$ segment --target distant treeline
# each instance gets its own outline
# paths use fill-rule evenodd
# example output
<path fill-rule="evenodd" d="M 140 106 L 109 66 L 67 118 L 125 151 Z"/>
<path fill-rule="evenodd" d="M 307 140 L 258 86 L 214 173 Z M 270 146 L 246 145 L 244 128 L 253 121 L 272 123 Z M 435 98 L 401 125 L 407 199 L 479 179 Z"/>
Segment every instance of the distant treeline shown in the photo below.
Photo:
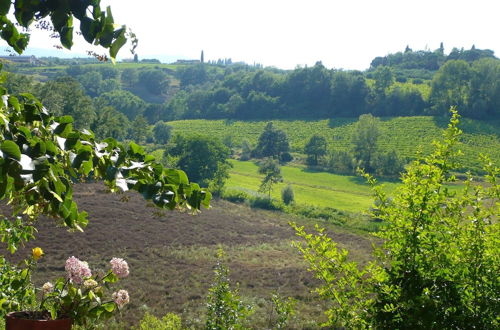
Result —
<path fill-rule="evenodd" d="M 365 72 L 357 71 L 329 70 L 319 62 L 312 67 L 298 68 L 292 71 L 281 71 L 274 69 L 253 69 L 249 67 L 229 67 L 215 75 L 210 75 L 210 68 L 202 64 L 178 72 L 182 90 L 168 104 L 165 119 L 190 119 L 194 118 L 215 119 L 261 119 L 307 117 L 313 118 L 354 117 L 367 113 L 382 116 L 446 115 L 451 105 L 456 105 L 463 116 L 484 119 L 500 116 L 500 61 L 494 57 L 492 51 L 471 49 L 467 51 L 455 49 L 446 57 L 440 49 L 433 51 L 413 51 L 407 47 L 407 51 L 373 59 L 371 68 Z M 427 76 L 432 79 L 421 79 Z"/>
<path fill-rule="evenodd" d="M 149 126 L 158 122 L 182 119 L 268 119 L 357 117 L 367 113 L 379 116 L 447 115 L 450 106 L 456 105 L 463 116 L 481 119 L 500 117 L 500 60 L 495 58 L 492 51 L 475 49 L 465 50 L 454 49 L 449 55 L 444 55 L 442 46 L 434 51 L 412 51 L 408 46 L 404 52 L 374 58 L 370 69 L 364 72 L 327 69 L 319 62 L 311 67 L 299 67 L 294 70 L 285 70 L 225 61 L 218 63 L 198 63 L 186 65 L 165 65 L 158 63 L 125 63 L 114 66 L 91 61 L 87 64 L 39 67 L 24 67 L 6 64 L 6 70 L 19 73 L 4 74 L 4 86 L 12 93 L 30 91 L 55 113 L 73 115 L 79 128 L 91 128 L 100 136 L 111 136 L 118 139 L 131 138 L 141 141 L 147 138 Z"/>

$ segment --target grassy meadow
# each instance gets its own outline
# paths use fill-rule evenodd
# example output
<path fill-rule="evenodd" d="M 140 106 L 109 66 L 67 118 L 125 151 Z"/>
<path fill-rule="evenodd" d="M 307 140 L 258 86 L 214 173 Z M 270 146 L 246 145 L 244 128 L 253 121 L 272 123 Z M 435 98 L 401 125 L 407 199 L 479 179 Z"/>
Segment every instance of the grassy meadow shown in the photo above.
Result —
<path fill-rule="evenodd" d="M 316 172 L 310 171 L 303 167 L 289 166 L 283 166 L 281 169 L 284 181 L 274 186 L 271 196 L 274 198 L 280 199 L 282 188 L 289 184 L 292 186 L 295 195 L 295 199 L 298 203 L 324 207 L 330 207 L 345 211 L 356 212 L 360 212 L 369 209 L 373 199 L 369 186 L 365 184 L 363 179 L 355 176 L 339 175 L 323 172 Z M 262 175 L 258 174 L 258 165 L 249 161 L 241 161 L 231 160 L 233 167 L 230 171 L 230 177 L 226 183 L 226 189 L 243 190 L 252 193 L 257 192 L 263 177 Z M 392 191 L 398 184 L 391 182 L 386 182 L 386 188 Z"/>
<path fill-rule="evenodd" d="M 443 130 L 449 121 L 446 117 L 416 116 L 414 117 L 381 118 L 379 145 L 382 150 L 396 150 L 401 157 L 414 158 L 417 151 L 428 152 L 432 149 L 431 141 L 440 138 Z M 331 150 L 347 150 L 351 148 L 351 138 L 357 118 L 335 118 L 327 120 L 272 120 L 276 127 L 286 132 L 290 141 L 292 152 L 302 152 L 305 144 L 314 133 L 326 137 Z M 500 120 L 482 121 L 462 118 L 460 126 L 464 132 L 461 141 L 460 148 L 466 155 L 461 159 L 465 169 L 476 171 L 481 169 L 477 160 L 480 154 L 489 154 L 496 164 L 500 162 Z M 201 120 L 183 120 L 168 122 L 174 128 L 173 133 L 186 134 L 199 133 L 223 139 L 230 139 L 234 145 L 240 145 L 244 139 L 255 145 L 260 135 L 268 121 Z"/>
<path fill-rule="evenodd" d="M 373 197 L 371 189 L 363 178 L 357 176 L 333 174 L 332 173 L 311 171 L 307 167 L 301 166 L 282 166 L 281 171 L 283 178 L 283 182 L 275 185 L 271 194 L 272 197 L 279 200 L 281 199 L 281 189 L 290 183 L 294 192 L 296 202 L 300 204 L 311 205 L 322 207 L 329 207 L 344 211 L 357 213 L 367 211 L 373 202 Z M 230 177 L 227 181 L 225 187 L 229 190 L 241 190 L 251 194 L 256 194 L 264 175 L 258 174 L 258 165 L 250 161 L 244 161 L 230 160 L 233 167 L 230 171 Z M 397 181 L 379 180 L 379 184 L 383 185 L 385 191 L 389 193 L 393 192 L 401 184 Z M 448 187 L 452 190 L 458 190 L 461 185 L 455 185 Z"/>

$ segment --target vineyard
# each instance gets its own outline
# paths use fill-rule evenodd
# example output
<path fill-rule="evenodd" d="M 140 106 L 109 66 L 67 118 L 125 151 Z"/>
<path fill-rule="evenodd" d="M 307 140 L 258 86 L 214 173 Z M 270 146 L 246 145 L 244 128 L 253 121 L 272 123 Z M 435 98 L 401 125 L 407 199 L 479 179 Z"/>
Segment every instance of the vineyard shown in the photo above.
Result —
<path fill-rule="evenodd" d="M 407 117 L 382 118 L 380 128 L 381 134 L 379 145 L 382 150 L 396 150 L 401 157 L 413 158 L 418 149 L 425 153 L 431 149 L 431 141 L 440 137 L 448 119 L 443 117 L 417 116 Z M 285 131 L 289 138 L 292 151 L 301 153 L 305 144 L 313 134 L 318 134 L 323 136 L 328 140 L 330 150 L 347 150 L 351 148 L 351 137 L 357 118 L 337 118 L 328 120 L 273 120 L 275 127 Z M 500 162 L 500 120 L 488 121 L 482 121 L 463 118 L 461 122 L 461 127 L 464 132 L 460 148 L 467 156 L 461 160 L 464 166 L 463 170 L 470 170 L 477 171 L 481 167 L 477 160 L 480 154 L 489 154 L 494 162 Z M 215 137 L 229 142 L 236 146 L 240 145 L 245 138 L 254 146 L 268 121 L 199 120 L 184 120 L 168 122 L 174 129 L 174 134 L 191 134 L 196 132 Z"/>

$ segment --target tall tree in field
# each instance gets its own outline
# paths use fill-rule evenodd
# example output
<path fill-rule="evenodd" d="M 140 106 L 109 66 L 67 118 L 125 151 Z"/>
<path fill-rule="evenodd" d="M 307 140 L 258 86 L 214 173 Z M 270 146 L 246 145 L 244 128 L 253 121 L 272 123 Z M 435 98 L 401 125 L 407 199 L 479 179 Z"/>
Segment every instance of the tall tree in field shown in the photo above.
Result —
<path fill-rule="evenodd" d="M 369 173 L 373 173 L 374 169 L 373 164 L 374 157 L 377 151 L 377 142 L 380 134 L 379 129 L 379 119 L 369 114 L 360 115 L 358 122 L 357 121 L 352 139 L 352 143 L 354 144 L 353 154 L 360 167 Z"/>
<path fill-rule="evenodd" d="M 285 132 L 274 127 L 272 122 L 269 122 L 260 136 L 256 147 L 254 152 L 257 157 L 271 157 L 281 159 L 284 154 L 289 152 L 289 143 L 288 138 Z"/>
<path fill-rule="evenodd" d="M 258 172 L 264 175 L 264 177 L 261 183 L 259 190 L 261 192 L 267 193 L 269 199 L 270 199 L 273 186 L 278 183 L 283 181 L 280 166 L 278 160 L 271 158 L 267 158 L 260 164 Z"/>
<path fill-rule="evenodd" d="M 460 60 L 450 60 L 445 63 L 434 76 L 432 82 L 431 87 L 430 102 L 433 104 L 432 109 L 435 114 L 445 114 L 450 106 L 456 106 L 463 110 L 468 111 L 468 101 L 470 90 L 470 81 L 472 73 L 472 70 L 470 66 L 466 61 Z"/>
<path fill-rule="evenodd" d="M 304 151 L 308 156 L 307 161 L 309 165 L 317 165 L 319 157 L 324 156 L 327 151 L 327 143 L 326 139 L 322 136 L 314 134 L 310 139 L 305 146 Z"/>
<path fill-rule="evenodd" d="M 205 187 L 209 187 L 212 192 L 220 192 L 224 184 L 225 180 L 229 177 L 228 172 L 232 165 L 227 160 L 230 154 L 230 150 L 219 140 L 208 136 L 198 135 L 191 136 L 175 136 L 174 141 L 175 147 L 170 150 L 171 155 L 179 157 L 177 164 L 183 170 L 187 173 L 192 180 L 195 180 Z"/>

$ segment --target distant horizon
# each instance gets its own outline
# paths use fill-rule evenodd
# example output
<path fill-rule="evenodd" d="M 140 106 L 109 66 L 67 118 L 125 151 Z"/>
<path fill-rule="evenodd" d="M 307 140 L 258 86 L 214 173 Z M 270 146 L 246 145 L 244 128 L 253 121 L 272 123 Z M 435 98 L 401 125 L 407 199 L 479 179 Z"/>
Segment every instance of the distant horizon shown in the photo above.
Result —
<path fill-rule="evenodd" d="M 111 6 L 116 24 L 126 24 L 135 34 L 139 41 L 136 51 L 140 58 L 151 57 L 173 61 L 177 59 L 199 59 L 203 49 L 206 61 L 230 57 L 234 62 L 257 63 L 267 67 L 276 67 L 282 69 L 293 69 L 298 66 L 312 66 L 320 60 L 325 67 L 349 70 L 367 70 L 373 58 L 404 50 L 407 45 L 414 50 L 437 49 L 442 41 L 446 54 L 455 48 L 470 49 L 473 45 L 480 49 L 489 49 L 500 55 L 500 45 L 497 34 L 500 29 L 500 21 L 497 16 L 500 11 L 500 2 L 491 0 L 477 0 L 472 5 L 469 1 L 443 0 L 422 0 L 417 3 L 394 0 L 357 0 L 353 1 L 301 0 L 242 0 L 238 1 L 220 0 L 210 2 L 199 0 L 168 1 L 143 0 L 139 3 L 133 0 L 101 0 L 101 7 Z M 31 33 L 30 44 L 33 48 L 48 49 L 56 42 L 48 32 L 34 29 Z M 75 35 L 73 50 L 75 54 L 86 54 L 87 49 L 102 55 L 103 50 L 88 44 L 81 36 Z M 119 59 L 131 57 L 128 52 L 130 45 L 126 44 L 120 52 Z M 78 32 L 79 23 L 75 22 L 75 32 Z"/>
<path fill-rule="evenodd" d="M 10 56 L 29 56 L 33 55 L 40 58 L 47 57 L 55 57 L 64 59 L 79 58 L 93 58 L 90 55 L 65 49 L 28 47 L 23 54 L 18 54 L 14 52 L 9 52 L 9 46 L 4 46 L 0 48 L 0 54 L 3 52 L 5 57 Z M 200 60 L 202 50 L 200 50 L 200 57 L 196 58 L 190 57 L 183 55 L 158 55 L 148 54 L 141 56 L 141 54 L 137 54 L 140 60 L 145 59 L 157 59 L 163 64 L 172 64 L 179 60 Z M 219 59 L 231 59 L 233 63 L 243 62 L 248 65 L 261 64 L 263 63 L 250 63 L 227 56 L 222 58 L 207 58 L 205 54 L 205 62 L 216 61 Z M 133 55 L 129 53 L 127 49 L 122 49 L 117 58 L 118 62 L 133 58 Z M 353 68 L 331 67 L 331 69 L 352 70 L 364 71 L 370 68 L 370 64 L 366 68 Z M 376 57 L 381 57 L 400 52 L 404 52 L 404 49 L 394 52 L 389 52 L 377 55 L 369 60 L 370 63 Z M 273 65 L 263 66 L 266 67 L 273 67 L 284 70 L 291 70 L 292 68 L 285 68 Z M 414 51 L 432 51 L 435 49 L 411 49 Z M 493 49 L 476 47 L 476 49 L 488 49 L 493 51 L 495 56 L 497 55 Z M 468 50 L 471 48 L 461 47 L 455 47 L 453 48 Z M 309 65 L 303 65 L 297 64 L 294 68 L 298 67 L 304 67 Z M 448 55 L 453 49 L 448 50 L 450 51 L 445 51 L 445 55 Z M 123 56 L 126 52 L 130 56 Z M 324 64 L 322 60 L 317 60 L 321 62 Z"/>

